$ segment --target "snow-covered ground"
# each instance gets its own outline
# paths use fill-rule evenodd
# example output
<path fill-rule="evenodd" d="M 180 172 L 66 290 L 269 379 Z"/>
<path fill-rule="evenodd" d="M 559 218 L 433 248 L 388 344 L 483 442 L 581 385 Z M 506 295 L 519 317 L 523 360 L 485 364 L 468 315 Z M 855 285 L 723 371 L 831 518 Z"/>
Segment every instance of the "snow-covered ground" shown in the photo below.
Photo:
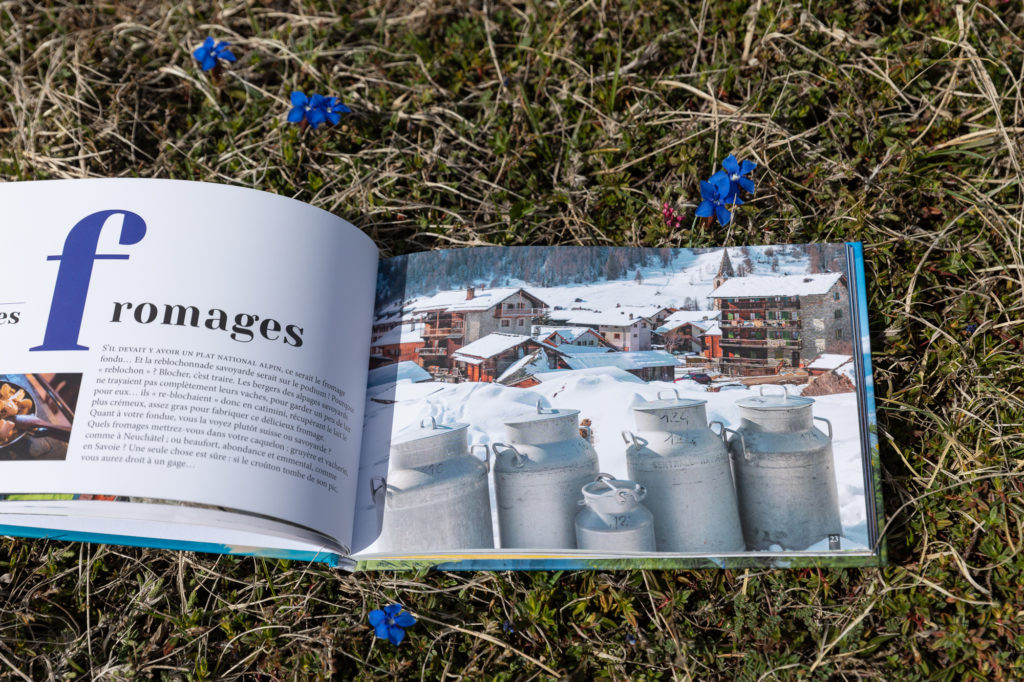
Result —
<path fill-rule="evenodd" d="M 605 311 L 619 307 L 660 307 L 681 308 L 688 302 L 695 303 L 699 309 L 710 309 L 711 305 L 708 298 L 714 287 L 712 282 L 722 262 L 722 248 L 699 254 L 684 249 L 678 252 L 667 269 L 654 264 L 640 269 L 642 282 L 634 281 L 635 270 L 631 270 L 626 278 L 618 280 L 563 284 L 555 287 L 542 287 L 515 279 L 507 279 L 501 284 L 510 294 L 518 288 L 524 288 L 554 309 L 570 310 L 576 308 Z M 750 274 L 769 275 L 805 274 L 809 270 L 806 256 L 797 258 L 781 254 L 780 247 L 752 246 L 747 247 L 753 269 Z M 464 289 L 457 292 L 442 292 L 429 295 L 421 294 L 418 301 L 411 306 L 413 310 L 430 302 L 453 301 L 464 303 Z M 729 254 L 734 267 L 745 259 L 743 248 L 729 248 Z M 776 271 L 771 268 L 772 256 L 764 255 L 771 248 L 778 263 Z M 478 295 L 489 291 L 480 287 Z"/>
<path fill-rule="evenodd" d="M 487 444 L 507 440 L 503 422 L 515 416 L 536 412 L 538 400 L 546 407 L 580 410 L 580 419 L 590 418 L 601 470 L 618 478 L 627 478 L 626 449 L 621 432 L 635 429 L 631 407 L 648 400 L 675 396 L 705 400 L 708 421 L 719 420 L 732 429 L 739 425 L 738 400 L 756 394 L 748 390 L 708 392 L 694 381 L 645 383 L 626 373 L 625 377 L 607 373 L 565 372 L 565 378 L 548 374 L 541 385 L 525 389 L 490 383 L 400 383 L 389 387 L 377 387 L 367 404 L 364 441 L 371 455 L 361 473 L 359 509 L 366 510 L 373 507 L 369 494 L 371 476 L 386 476 L 388 446 L 391 436 L 433 417 L 438 424 L 466 423 L 470 444 Z M 858 427 L 855 417 L 857 410 L 854 393 L 815 397 L 814 414 L 831 420 L 834 429 L 833 450 L 843 533 L 842 549 L 863 549 L 868 545 L 864 479 Z M 366 527 L 361 538 L 372 532 Z"/>
<path fill-rule="evenodd" d="M 401 382 L 373 387 L 368 396 L 363 438 L 364 460 L 360 475 L 357 513 L 364 522 L 357 530 L 354 550 L 366 546 L 376 533 L 374 505 L 370 495 L 372 477 L 385 477 L 391 436 L 431 418 L 439 424 L 468 423 L 469 444 L 489 444 L 507 441 L 504 422 L 522 414 L 535 413 L 538 400 L 546 407 L 580 410 L 580 419 L 590 419 L 601 470 L 618 478 L 627 478 L 626 450 L 621 431 L 635 429 L 631 407 L 677 390 L 680 397 L 706 400 L 708 421 L 720 421 L 732 429 L 740 425 L 737 401 L 755 393 L 742 388 L 711 393 L 694 381 L 644 382 L 625 372 L 579 370 L 544 373 L 541 385 L 524 389 L 489 383 Z M 636 315 L 650 314 L 655 308 L 682 308 L 688 305 L 709 310 L 714 278 L 722 262 L 721 248 L 702 253 L 681 249 L 666 269 L 659 264 L 641 268 L 639 282 L 632 269 L 625 279 L 545 287 L 507 278 L 499 284 L 509 290 L 478 288 L 473 299 L 465 298 L 465 291 L 419 292 L 418 301 L 404 301 L 406 314 L 443 304 L 480 306 L 483 298 L 500 299 L 521 286 L 553 309 L 607 311 L 636 309 Z M 843 532 L 842 549 L 865 549 L 868 543 L 865 492 L 855 393 L 815 397 L 814 414 L 831 420 L 834 428 L 833 450 Z M 750 275 L 792 275 L 808 273 L 809 257 L 773 247 L 728 248 L 734 269 L 749 256 Z M 684 371 L 718 373 L 697 366 L 676 369 L 677 377 Z M 810 548 L 827 550 L 827 544 Z"/>

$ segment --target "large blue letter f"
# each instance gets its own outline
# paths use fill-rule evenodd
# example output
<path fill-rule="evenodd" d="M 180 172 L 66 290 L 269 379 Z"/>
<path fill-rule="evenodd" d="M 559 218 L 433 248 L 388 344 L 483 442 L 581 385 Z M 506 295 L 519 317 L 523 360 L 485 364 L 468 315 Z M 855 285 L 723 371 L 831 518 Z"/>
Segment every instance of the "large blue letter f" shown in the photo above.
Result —
<path fill-rule="evenodd" d="M 108 210 L 94 213 L 82 219 L 69 231 L 61 256 L 49 256 L 46 260 L 58 260 L 60 263 L 43 344 L 29 349 L 33 351 L 55 351 L 88 350 L 87 346 L 78 345 L 78 339 L 94 263 L 101 259 L 129 259 L 128 255 L 97 254 L 99 236 L 104 225 L 110 216 L 123 215 L 123 221 L 119 243 L 126 246 L 135 244 L 142 240 L 146 232 L 146 222 L 137 214 L 124 210 Z"/>

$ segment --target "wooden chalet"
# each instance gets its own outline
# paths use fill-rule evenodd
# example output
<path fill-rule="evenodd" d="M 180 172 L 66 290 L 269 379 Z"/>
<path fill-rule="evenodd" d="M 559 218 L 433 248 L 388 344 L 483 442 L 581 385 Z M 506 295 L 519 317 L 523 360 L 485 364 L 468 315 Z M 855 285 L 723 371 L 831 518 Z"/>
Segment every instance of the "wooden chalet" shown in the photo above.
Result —
<path fill-rule="evenodd" d="M 458 369 L 453 358 L 456 352 L 494 333 L 528 336 L 534 320 L 547 314 L 548 305 L 522 288 L 481 289 L 470 287 L 465 290 L 444 292 L 412 303 L 408 312 L 424 325 L 423 333 L 424 345 L 417 350 L 420 364 L 438 371 L 451 373 Z"/>
<path fill-rule="evenodd" d="M 373 335 L 371 339 L 371 368 L 388 364 L 407 361 L 417 362 L 420 356 L 418 350 L 424 346 L 423 334 L 425 327 L 422 323 L 412 322 L 401 322 Z"/>
<path fill-rule="evenodd" d="M 534 326 L 532 335 L 539 343 L 555 348 L 564 346 L 575 349 L 585 349 L 589 348 L 615 350 L 614 346 L 605 339 L 600 333 L 589 327 L 566 327 Z"/>
<path fill-rule="evenodd" d="M 469 381 L 478 382 L 493 382 L 515 363 L 534 351 L 541 349 L 541 345 L 530 336 L 495 332 L 475 341 L 455 351 L 451 358 L 459 375 Z"/>
<path fill-rule="evenodd" d="M 654 332 L 661 338 L 665 350 L 674 353 L 682 353 L 691 352 L 705 355 L 710 349 L 705 345 L 704 336 L 708 331 L 716 326 L 721 312 L 716 310 L 704 311 L 685 311 L 681 310 L 671 314 Z M 718 357 L 712 354 L 705 357 Z"/>

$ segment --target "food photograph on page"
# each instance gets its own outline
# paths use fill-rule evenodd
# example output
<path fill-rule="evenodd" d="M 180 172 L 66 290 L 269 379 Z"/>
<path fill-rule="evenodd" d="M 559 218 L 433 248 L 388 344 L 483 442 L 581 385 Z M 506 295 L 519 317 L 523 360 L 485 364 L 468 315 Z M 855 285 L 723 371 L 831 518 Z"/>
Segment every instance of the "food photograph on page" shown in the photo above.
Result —
<path fill-rule="evenodd" d="M 0 374 L 0 461 L 25 461 L 66 460 L 75 411 L 81 381 L 81 374 Z"/>
<path fill-rule="evenodd" d="M 414 254 L 381 261 L 364 434 L 371 443 L 390 443 L 389 455 L 368 463 L 369 492 L 381 512 L 381 535 L 368 552 L 424 553 L 463 550 L 571 550 L 626 556 L 648 553 L 713 556 L 752 552 L 828 552 L 871 549 L 873 516 L 858 388 L 864 370 L 856 355 L 851 263 L 843 243 L 698 249 L 591 247 L 478 248 Z"/>

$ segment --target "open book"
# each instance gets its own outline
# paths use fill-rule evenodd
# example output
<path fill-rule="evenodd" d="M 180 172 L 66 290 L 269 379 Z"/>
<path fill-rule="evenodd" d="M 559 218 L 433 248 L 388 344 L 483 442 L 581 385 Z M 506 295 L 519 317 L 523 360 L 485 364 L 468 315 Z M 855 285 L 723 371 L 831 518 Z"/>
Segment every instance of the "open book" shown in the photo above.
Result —
<path fill-rule="evenodd" d="M 863 264 L 859 244 L 719 248 L 495 247 L 429 252 L 382 260 L 370 239 L 344 220 L 295 200 L 237 187 L 164 180 L 112 179 L 0 184 L 4 243 L 0 303 L 0 530 L 2 534 L 301 559 L 367 569 L 430 565 L 451 569 L 729 566 L 868 565 L 884 561 Z"/>

